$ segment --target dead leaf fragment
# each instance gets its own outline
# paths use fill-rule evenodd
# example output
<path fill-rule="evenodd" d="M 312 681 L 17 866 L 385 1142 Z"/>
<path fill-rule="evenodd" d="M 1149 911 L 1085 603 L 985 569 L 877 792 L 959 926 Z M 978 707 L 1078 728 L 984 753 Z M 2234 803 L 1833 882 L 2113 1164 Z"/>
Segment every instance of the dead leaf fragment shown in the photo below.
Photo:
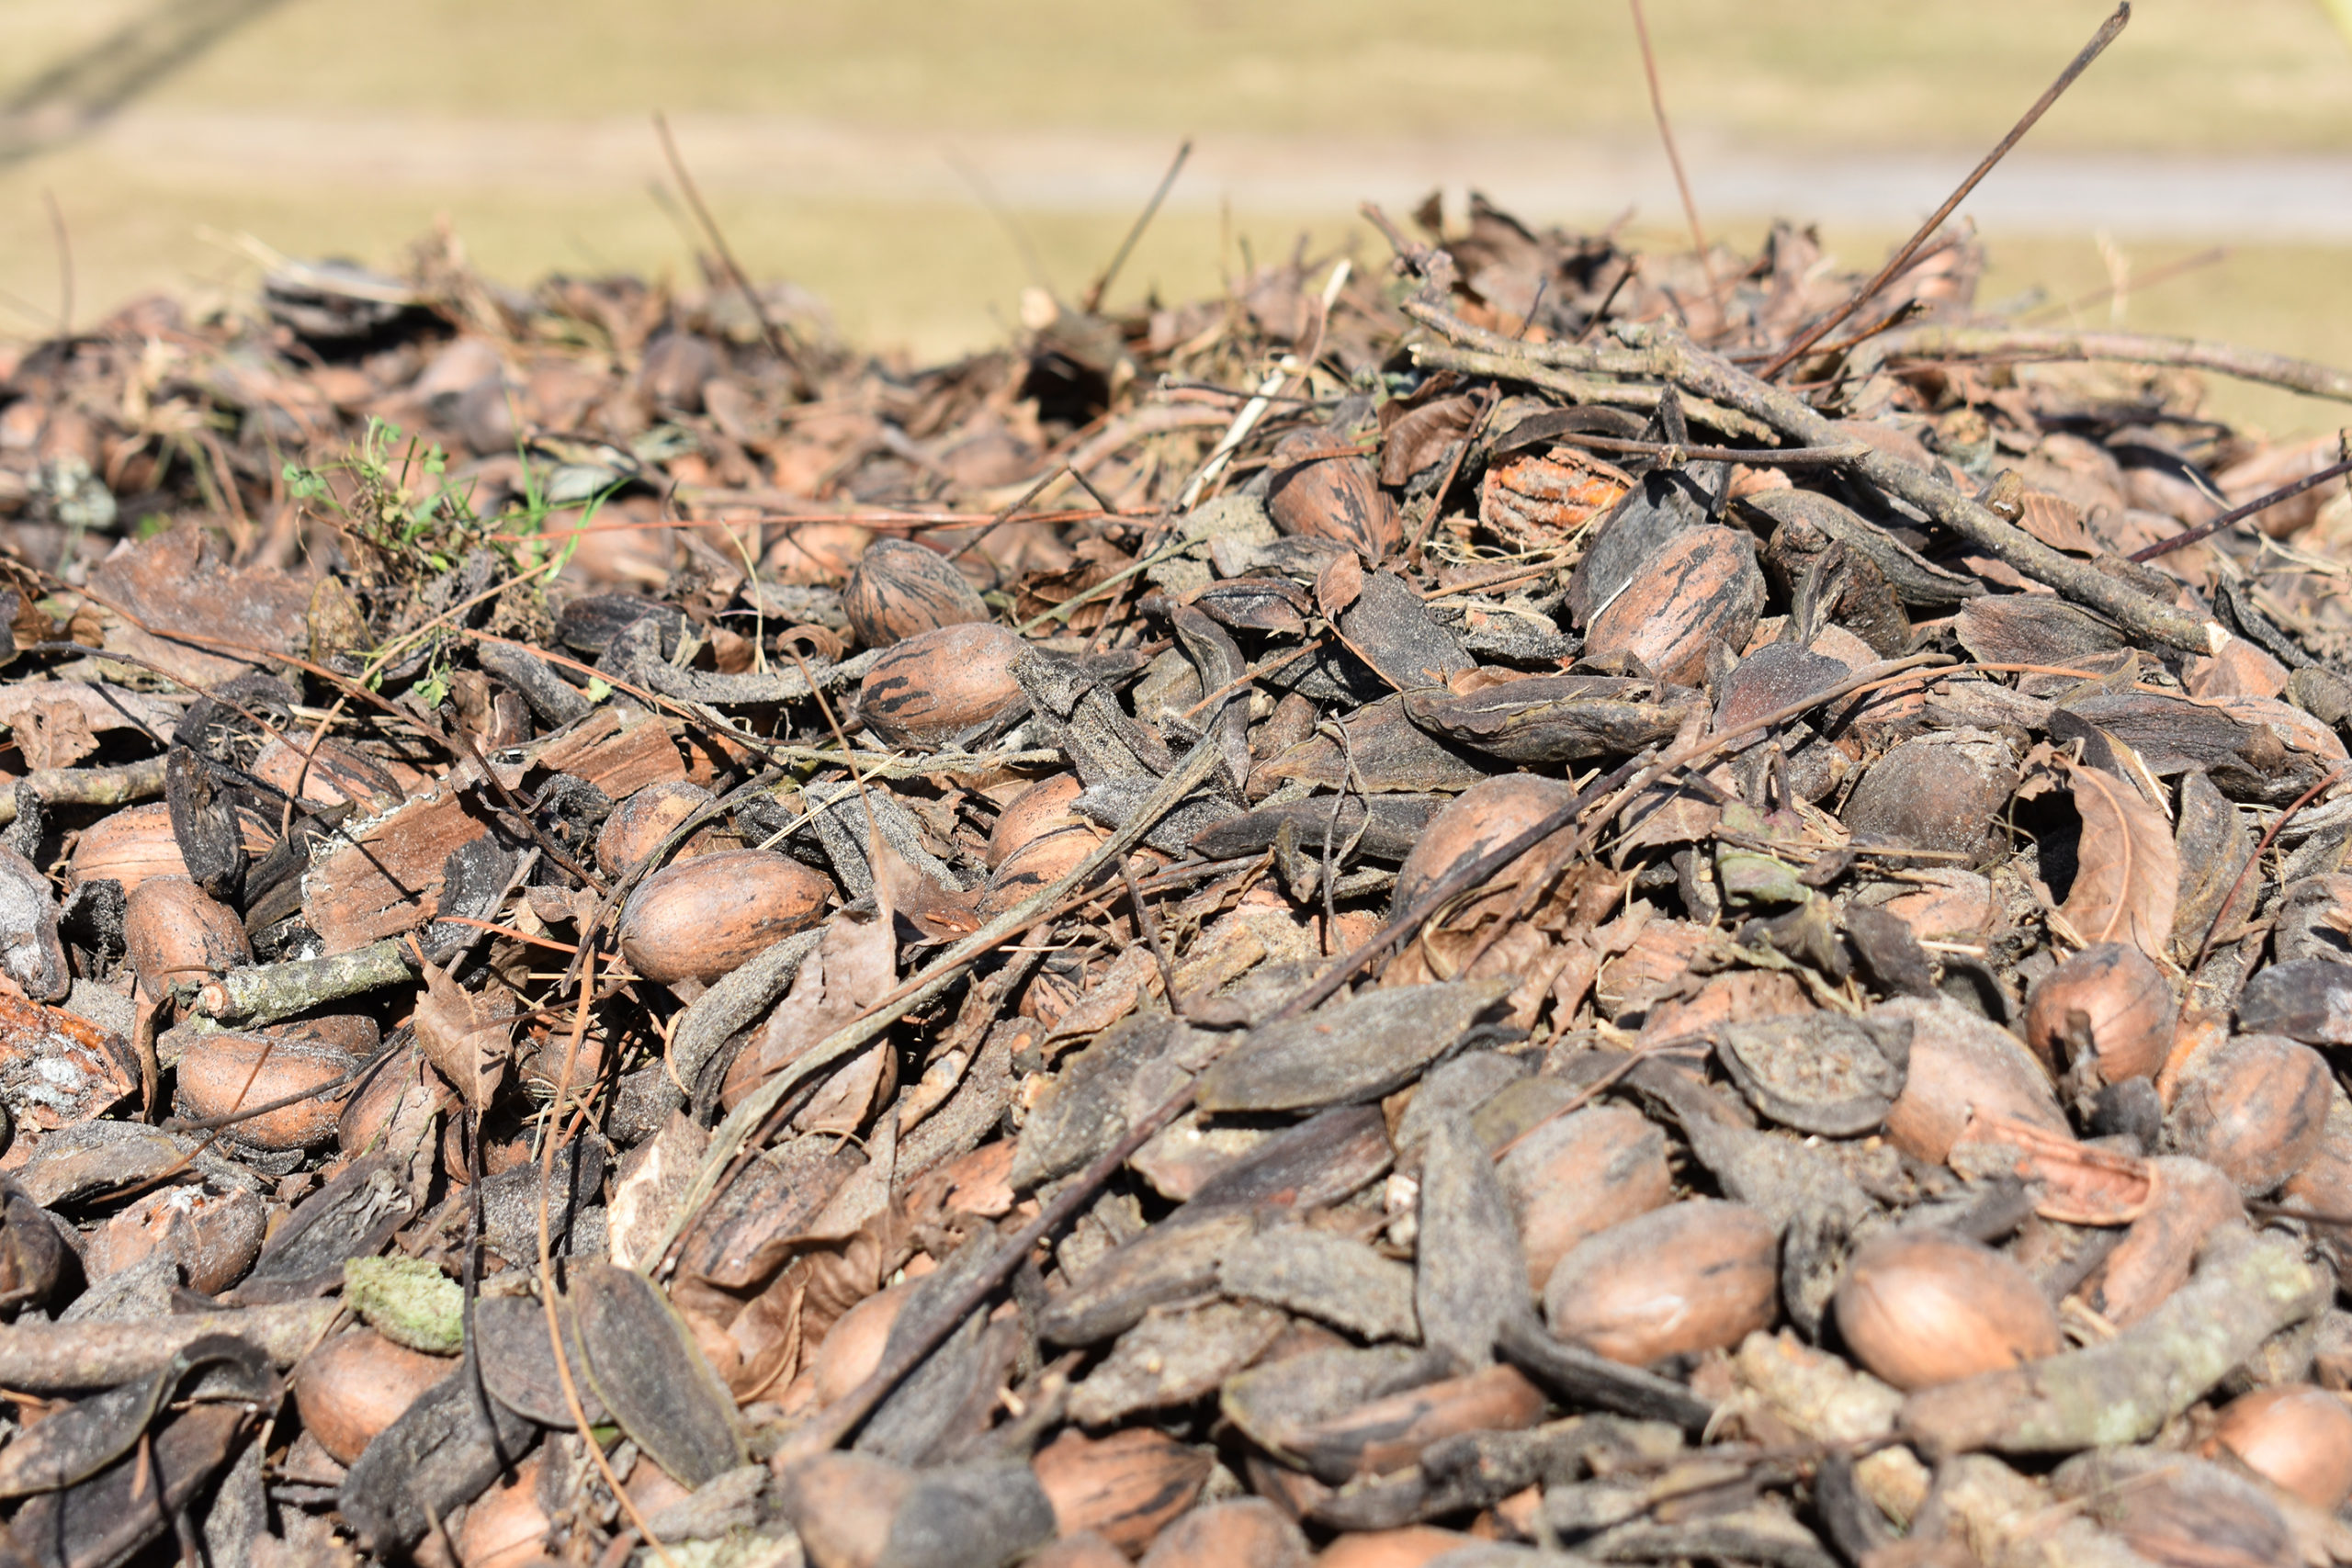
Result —
<path fill-rule="evenodd" d="M 457 1087 L 469 1107 L 478 1111 L 489 1104 L 503 1079 L 508 1063 L 513 1010 L 491 995 L 466 992 L 447 972 L 427 962 L 421 969 L 427 987 L 416 1009 L 413 1021 L 418 1043 L 429 1060 Z"/>
<path fill-rule="evenodd" d="M 2096 769 L 2069 765 L 2074 799 L 2082 821 L 2075 880 L 2060 911 L 2085 942 L 2130 942 L 2154 959 L 2162 960 L 2174 920 L 2180 877 L 2173 832 L 2160 809 L 2122 781 Z"/>
<path fill-rule="evenodd" d="M 74 704 L 60 703 L 35 703 L 15 718 L 17 742 L 29 768 L 42 770 L 71 767 L 97 750 L 97 741 L 85 716 Z"/>

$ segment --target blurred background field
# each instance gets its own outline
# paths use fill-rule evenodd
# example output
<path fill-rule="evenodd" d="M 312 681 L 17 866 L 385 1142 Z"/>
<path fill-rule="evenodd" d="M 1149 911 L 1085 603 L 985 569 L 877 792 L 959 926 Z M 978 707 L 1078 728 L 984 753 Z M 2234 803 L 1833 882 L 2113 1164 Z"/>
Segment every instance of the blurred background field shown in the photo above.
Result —
<path fill-rule="evenodd" d="M 65 224 L 74 318 L 85 325 L 136 292 L 243 288 L 254 268 L 225 238 L 247 233 L 285 254 L 395 264 L 404 244 L 445 219 L 489 272 L 518 283 L 549 271 L 685 271 L 694 248 L 651 189 L 663 166 L 647 116 L 663 108 L 719 220 L 755 276 L 788 277 L 827 299 L 852 337 L 930 359 L 997 339 L 1034 281 L 1074 295 L 1114 248 L 1182 136 L 1199 150 L 1119 287 L 1185 298 L 1296 242 L 1380 255 L 1354 207 L 1364 197 L 1402 208 L 1433 186 L 1477 187 L 1525 220 L 1596 226 L 1616 220 L 1669 244 L 1682 231 L 1623 0 L 0 0 L 0 332 L 40 334 L 67 305 L 49 197 Z M 2063 302 L 2125 283 L 2078 315 L 2352 364 L 2352 51 L 2316 0 L 2142 0 L 2130 29 L 1970 205 L 1994 259 L 1987 303 L 2040 287 Z M 1799 6 L 1649 0 L 1668 101 L 1711 230 L 1750 245 L 1774 215 L 1810 220 L 1849 265 L 1874 260 L 1942 197 L 2091 32 L 2108 6 L 2080 0 L 1816 0 Z M 2224 412 L 2281 432 L 2331 428 L 2340 412 L 2286 395 L 2217 385 Z M 2164 272 L 2220 244 L 2227 256 L 2165 279 Z"/>

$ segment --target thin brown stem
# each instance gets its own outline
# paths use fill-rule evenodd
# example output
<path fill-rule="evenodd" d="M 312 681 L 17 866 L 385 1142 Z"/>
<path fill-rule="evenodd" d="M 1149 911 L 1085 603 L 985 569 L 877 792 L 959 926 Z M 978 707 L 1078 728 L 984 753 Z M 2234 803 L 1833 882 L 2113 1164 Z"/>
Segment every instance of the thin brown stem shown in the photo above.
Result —
<path fill-rule="evenodd" d="M 69 232 L 62 209 L 51 189 L 44 187 L 43 197 L 51 222 L 58 260 L 60 298 L 57 333 L 62 339 L 73 336 L 72 323 L 75 307 L 75 289 L 74 270 Z"/>
<path fill-rule="evenodd" d="M 2352 457 L 2337 462 L 2222 513 L 2207 523 L 2159 541 L 2132 554 L 2128 558 L 2137 563 L 2153 559 L 2199 542 L 2211 535 L 2352 471 Z"/>
<path fill-rule="evenodd" d="M 764 302 L 751 282 L 707 205 L 677 148 L 664 114 L 657 110 L 651 117 L 671 170 L 696 219 L 725 269 L 749 306 L 771 351 L 785 364 L 798 369 L 798 358 L 768 312 Z"/>
<path fill-rule="evenodd" d="M 1103 270 L 1080 299 L 1080 309 L 1090 314 L 1096 312 L 1107 292 L 1169 194 L 1193 149 L 1189 137 L 1182 141 L 1149 200 Z"/>
<path fill-rule="evenodd" d="M 1710 300 L 1721 308 L 1722 286 L 1716 275 L 1707 241 L 1666 108 L 1642 0 L 1628 0 L 1645 71 L 1650 102 L 1702 270 L 1708 280 Z"/>
<path fill-rule="evenodd" d="M 2295 799 L 2267 828 L 2245 864 L 2241 868 L 2218 908 L 2190 967 L 2191 975 L 2202 967 L 2214 944 L 2223 919 L 2245 883 L 2285 826 L 2304 806 L 2344 777 L 2347 769 L 2339 766 Z"/>
<path fill-rule="evenodd" d="M 2151 270 L 2132 280 L 2135 291 L 2143 291 L 2155 285 L 2226 260 L 2231 253 L 2227 246 L 2216 246 Z M 2117 292 L 2112 282 L 2068 300 L 2052 301 L 2025 311 L 2016 319 L 2021 323 L 2038 317 L 2077 312 L 2106 302 Z"/>
<path fill-rule="evenodd" d="M 2124 0 L 2039 99 L 1880 271 L 1838 310 L 1809 329 L 1758 372 L 1760 378 L 1770 380 L 1804 355 L 1888 284 L 1929 238 L 2122 30 L 2132 17 L 2129 0 Z"/>

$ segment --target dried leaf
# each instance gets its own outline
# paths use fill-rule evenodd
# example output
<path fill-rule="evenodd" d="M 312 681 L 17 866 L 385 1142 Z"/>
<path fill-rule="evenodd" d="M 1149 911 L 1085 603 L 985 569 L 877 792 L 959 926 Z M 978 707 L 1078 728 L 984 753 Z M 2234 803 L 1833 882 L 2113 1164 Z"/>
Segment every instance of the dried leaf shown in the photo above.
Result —
<path fill-rule="evenodd" d="M 888 994 L 895 981 L 896 945 L 888 914 L 862 919 L 845 913 L 828 921 L 819 950 L 801 963 L 791 989 L 730 1066 L 720 1092 L 720 1103 L 730 1108 L 763 1081 L 786 1068 L 808 1047 L 856 1019 Z M 877 1094 L 884 1092 L 883 1077 L 895 1066 L 895 1055 L 885 1048 L 864 1052 L 837 1070 L 794 1124 L 802 1130 L 856 1130 Z"/>
<path fill-rule="evenodd" d="M 1360 558 L 1351 551 L 1334 555 L 1318 574 L 1315 586 L 1316 605 L 1327 620 L 1334 620 L 1358 598 L 1363 587 L 1364 578 Z"/>
<path fill-rule="evenodd" d="M 97 750 L 98 743 L 84 713 L 73 703 L 36 703 L 18 712 L 14 720 L 17 742 L 28 768 L 40 770 L 68 768 Z"/>
<path fill-rule="evenodd" d="M 1993 1165 L 2038 1186 L 2034 1211 L 2044 1219 L 2069 1224 L 2109 1226 L 2129 1224 L 2145 1212 L 2154 1194 L 2154 1171 L 2148 1160 L 2117 1150 L 2089 1145 L 1996 1111 L 1977 1110 L 1951 1152 L 1951 1164 L 1973 1174 Z"/>
<path fill-rule="evenodd" d="M 2178 893 L 2179 869 L 2173 832 L 2162 811 L 2123 781 L 2098 770 L 2069 764 L 2068 773 L 2076 808 L 2082 822 L 2075 882 L 2060 911 L 2085 943 L 2128 941 L 2154 958 L 2163 959 L 2170 938 Z"/>
<path fill-rule="evenodd" d="M 417 1003 L 413 1021 L 417 1043 L 426 1056 L 458 1089 L 469 1108 L 479 1111 L 493 1100 L 508 1064 L 514 1010 L 501 997 L 466 991 L 445 971 L 429 962 L 421 966 L 426 990 Z"/>

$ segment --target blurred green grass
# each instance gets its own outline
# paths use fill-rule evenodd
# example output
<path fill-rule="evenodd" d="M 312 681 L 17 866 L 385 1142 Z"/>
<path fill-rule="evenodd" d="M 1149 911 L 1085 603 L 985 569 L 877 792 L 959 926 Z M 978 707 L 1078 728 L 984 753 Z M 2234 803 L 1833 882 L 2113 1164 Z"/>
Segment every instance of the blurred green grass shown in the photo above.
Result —
<path fill-rule="evenodd" d="M 288 0 L 161 85 L 133 112 L 441 118 L 539 126 L 675 112 L 762 114 L 937 138 L 1007 129 L 1176 136 L 1190 131 L 1447 138 L 1558 135 L 1648 148 L 1653 132 L 1622 0 L 1491 0 L 1475 8 L 1415 0 L 1300 0 L 1280 7 L 1227 0 L 1012 0 L 989 6 L 922 0 L 574 0 L 562 6 L 515 0 Z M 519 284 L 550 270 L 687 272 L 692 247 L 628 171 L 524 189 L 458 179 L 429 189 L 366 176 L 295 178 L 228 162 L 195 171 L 146 166 L 101 136 L 0 171 L 0 329 L 44 331 L 60 295 L 42 193 L 54 192 L 71 228 L 76 319 L 85 323 L 138 291 L 246 288 L 253 267 L 198 231 L 246 231 L 291 254 L 346 254 L 381 265 L 445 217 L 486 272 Z M 1984 0 L 1967 8 L 1834 0 L 1781 7 L 1717 0 L 1651 0 L 1649 10 L 1678 128 L 1694 162 L 1712 145 L 1829 150 L 1951 149 L 1955 173 L 2007 126 L 2108 9 L 2081 0 Z M 2352 53 L 2312 0 L 2143 0 L 2124 38 L 2034 134 L 2037 150 L 2352 152 Z M 979 201 L 767 194 L 708 182 L 711 204 L 754 273 L 793 279 L 828 299 L 852 338 L 933 358 L 994 340 L 1005 330 L 1028 272 Z M 2128 299 L 2125 323 L 2352 364 L 2352 249 L 2263 243 Z M 1247 241 L 1261 257 L 1287 251 L 1300 231 L 1374 262 L 1385 253 L 1350 209 L 1337 206 L 1220 215 L 1197 206 L 1163 214 L 1127 268 L 1118 296 L 1182 299 L 1217 289 Z M 0 96 L 153 0 L 0 0 L 10 24 Z M 1995 232 L 1987 301 L 2043 283 L 2063 299 L 2108 282 L 2094 237 Z M 1125 211 L 1014 211 L 1057 285 L 1073 294 L 1110 254 L 1132 215 Z M 2352 417 L 2339 406 L 2217 383 L 2216 409 L 2279 432 L 2332 428 Z M 1849 265 L 1874 264 L 1897 233 L 1828 225 L 1824 237 Z M 2142 276 L 2212 241 L 2118 240 Z M 1724 224 L 1728 239 L 1752 244 L 1758 225 Z"/>

